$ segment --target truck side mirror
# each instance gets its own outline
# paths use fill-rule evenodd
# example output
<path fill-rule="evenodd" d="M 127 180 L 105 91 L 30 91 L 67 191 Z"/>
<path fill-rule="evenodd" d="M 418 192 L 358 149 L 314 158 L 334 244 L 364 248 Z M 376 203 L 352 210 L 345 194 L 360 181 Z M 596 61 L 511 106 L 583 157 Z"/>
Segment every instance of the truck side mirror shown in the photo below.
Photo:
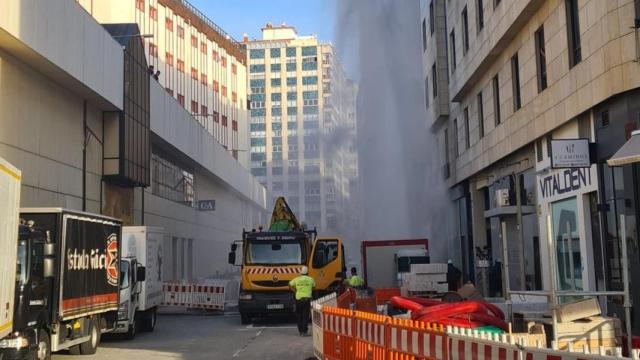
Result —
<path fill-rule="evenodd" d="M 146 277 L 146 268 L 142 266 L 139 266 L 136 271 L 136 277 L 138 282 L 142 282 L 145 281 Z"/>
<path fill-rule="evenodd" d="M 56 254 L 55 248 L 56 250 L 56 248 L 54 243 L 45 243 L 43 246 L 44 256 L 55 256 Z"/>
<path fill-rule="evenodd" d="M 55 277 L 55 262 L 54 258 L 46 257 L 44 259 L 44 263 L 43 274 L 44 278 L 51 278 Z"/>
<path fill-rule="evenodd" d="M 231 265 L 235 265 L 236 261 L 236 255 L 235 251 L 232 251 L 228 253 L 228 263 Z"/>

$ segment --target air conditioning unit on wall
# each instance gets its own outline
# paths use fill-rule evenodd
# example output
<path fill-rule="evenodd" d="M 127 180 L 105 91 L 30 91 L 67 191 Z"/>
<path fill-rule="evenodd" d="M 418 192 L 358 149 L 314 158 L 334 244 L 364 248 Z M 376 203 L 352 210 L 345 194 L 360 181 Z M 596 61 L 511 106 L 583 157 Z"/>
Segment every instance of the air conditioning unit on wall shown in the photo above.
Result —
<path fill-rule="evenodd" d="M 509 189 L 499 189 L 495 191 L 496 205 L 498 207 L 510 206 L 510 198 Z"/>

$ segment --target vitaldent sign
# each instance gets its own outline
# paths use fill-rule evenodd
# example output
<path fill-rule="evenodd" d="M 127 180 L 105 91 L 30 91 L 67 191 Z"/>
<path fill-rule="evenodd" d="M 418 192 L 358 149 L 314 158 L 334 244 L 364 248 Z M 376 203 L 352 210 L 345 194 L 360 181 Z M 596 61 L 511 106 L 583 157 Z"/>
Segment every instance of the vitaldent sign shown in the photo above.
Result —
<path fill-rule="evenodd" d="M 545 176 L 539 176 L 538 179 L 539 193 L 543 199 L 547 199 L 557 197 L 569 195 L 574 192 L 585 191 L 592 191 L 596 182 L 595 175 L 591 168 L 575 168 L 573 169 L 569 169 L 554 171 Z"/>
<path fill-rule="evenodd" d="M 589 168 L 591 165 L 589 153 L 589 139 L 551 139 L 551 167 L 555 169 L 562 168 Z"/>

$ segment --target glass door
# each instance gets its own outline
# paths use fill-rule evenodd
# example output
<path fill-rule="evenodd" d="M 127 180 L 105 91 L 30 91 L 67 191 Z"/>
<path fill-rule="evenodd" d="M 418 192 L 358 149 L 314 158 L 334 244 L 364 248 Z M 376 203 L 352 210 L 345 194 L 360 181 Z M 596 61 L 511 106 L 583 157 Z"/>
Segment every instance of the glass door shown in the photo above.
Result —
<path fill-rule="evenodd" d="M 552 203 L 553 232 L 556 252 L 557 270 L 557 284 L 558 290 L 583 290 L 580 242 L 577 220 L 577 199 L 574 197 L 572 198 Z"/>

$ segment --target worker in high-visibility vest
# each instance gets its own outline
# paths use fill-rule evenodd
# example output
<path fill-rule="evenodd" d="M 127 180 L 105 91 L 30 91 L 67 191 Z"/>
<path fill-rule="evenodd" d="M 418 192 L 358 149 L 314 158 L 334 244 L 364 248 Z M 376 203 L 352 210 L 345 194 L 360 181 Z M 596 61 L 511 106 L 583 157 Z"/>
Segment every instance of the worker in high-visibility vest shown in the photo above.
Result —
<path fill-rule="evenodd" d="M 295 310 L 297 321 L 297 325 L 300 336 L 306 336 L 308 331 L 308 325 L 310 317 L 310 304 L 314 287 L 316 286 L 315 281 L 312 277 L 308 276 L 308 268 L 304 265 L 301 270 L 300 275 L 290 281 L 289 286 L 295 293 Z"/>
<path fill-rule="evenodd" d="M 349 270 L 351 271 L 351 275 L 349 278 L 345 280 L 346 285 L 356 288 L 361 287 L 363 287 L 365 284 L 364 280 L 359 276 L 357 275 L 357 271 L 355 267 L 353 267 Z"/>

